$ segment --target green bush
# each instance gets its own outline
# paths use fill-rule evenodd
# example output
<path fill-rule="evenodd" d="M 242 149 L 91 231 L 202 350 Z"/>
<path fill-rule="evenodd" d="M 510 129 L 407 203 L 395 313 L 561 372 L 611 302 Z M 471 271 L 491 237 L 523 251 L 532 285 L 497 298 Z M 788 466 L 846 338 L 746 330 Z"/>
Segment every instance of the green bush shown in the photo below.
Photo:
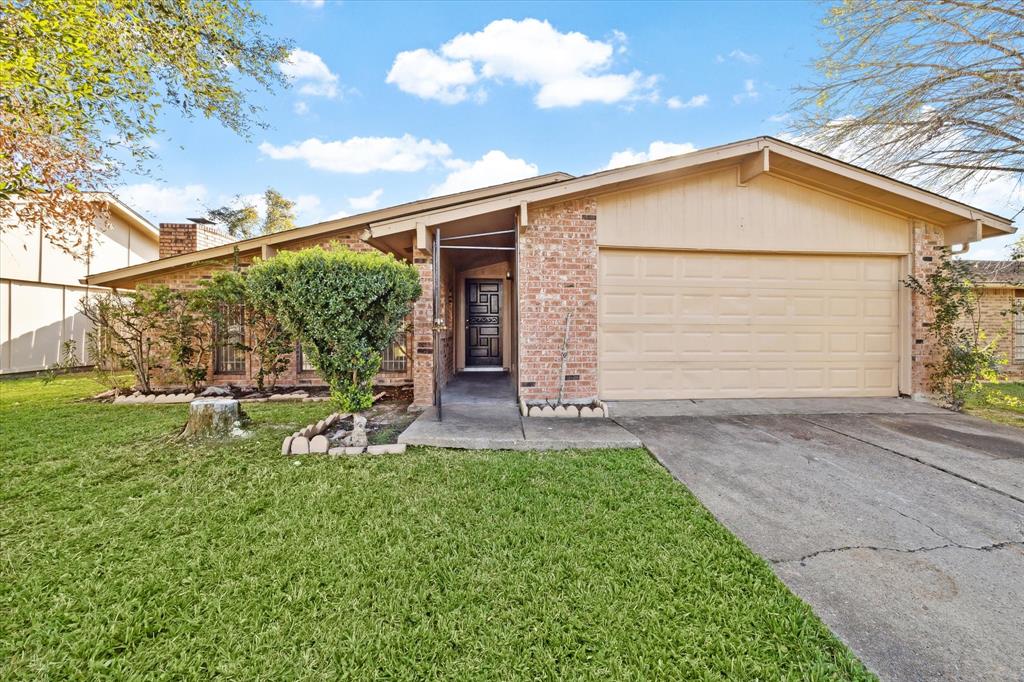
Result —
<path fill-rule="evenodd" d="M 997 339 L 990 340 L 982 329 L 976 287 L 970 278 L 971 272 L 965 262 L 954 259 L 947 248 L 940 252 L 938 266 L 922 280 L 910 275 L 903 284 L 927 300 L 935 316 L 929 327 L 929 334 L 939 347 L 942 354 L 931 372 L 930 387 L 952 410 L 961 411 L 969 395 L 978 391 L 983 382 L 997 381 L 999 366 L 1002 362 L 997 349 Z"/>
<path fill-rule="evenodd" d="M 149 332 L 166 355 L 170 369 L 178 375 L 189 389 L 195 391 L 207 377 L 208 356 L 212 348 L 212 330 L 210 317 L 201 300 L 190 291 L 173 289 L 163 284 L 140 286 L 135 293 L 135 300 L 149 326 Z"/>
<path fill-rule="evenodd" d="M 372 379 L 379 370 L 382 354 L 402 326 L 421 290 L 416 269 L 380 252 L 355 252 L 332 244 L 329 250 L 318 247 L 292 252 L 282 252 L 270 259 L 256 262 L 247 272 L 247 291 L 251 301 L 272 313 L 292 335 L 300 339 L 306 352 L 330 388 L 332 397 L 342 410 L 353 411 L 369 407 L 372 401 Z"/>
<path fill-rule="evenodd" d="M 241 306 L 246 337 L 235 342 L 237 348 L 251 354 L 255 367 L 255 378 L 258 391 L 263 391 L 267 386 L 274 387 L 279 376 L 288 369 L 295 341 L 274 316 L 272 311 L 249 295 L 249 279 L 243 271 L 220 271 L 213 274 L 212 278 L 201 283 L 199 288 L 193 295 L 211 321 L 215 345 L 230 342 L 225 319 L 230 308 Z"/>

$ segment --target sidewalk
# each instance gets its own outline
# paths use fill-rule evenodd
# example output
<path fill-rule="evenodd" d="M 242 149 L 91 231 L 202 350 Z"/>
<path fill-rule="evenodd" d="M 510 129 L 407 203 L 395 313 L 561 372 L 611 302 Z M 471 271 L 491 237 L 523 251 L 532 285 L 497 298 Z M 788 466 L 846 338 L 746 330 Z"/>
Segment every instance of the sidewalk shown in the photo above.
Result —
<path fill-rule="evenodd" d="M 435 408 L 427 408 L 399 437 L 397 442 L 406 444 L 469 449 L 521 450 L 555 450 L 578 449 L 629 448 L 643 447 L 641 441 L 610 419 L 528 418 L 521 417 L 516 404 L 508 402 L 503 404 L 447 404 L 443 406 L 443 422 L 437 421 Z"/>

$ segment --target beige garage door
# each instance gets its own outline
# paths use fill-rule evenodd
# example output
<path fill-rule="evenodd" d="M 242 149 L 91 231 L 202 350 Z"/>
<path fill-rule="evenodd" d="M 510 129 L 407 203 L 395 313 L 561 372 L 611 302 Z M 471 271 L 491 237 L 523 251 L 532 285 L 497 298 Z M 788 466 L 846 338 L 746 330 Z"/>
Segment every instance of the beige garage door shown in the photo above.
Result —
<path fill-rule="evenodd" d="M 604 399 L 662 399 L 739 397 L 896 396 L 898 391 L 899 259 L 894 257 L 811 255 L 770 255 L 604 250 L 600 251 L 599 390 Z"/>

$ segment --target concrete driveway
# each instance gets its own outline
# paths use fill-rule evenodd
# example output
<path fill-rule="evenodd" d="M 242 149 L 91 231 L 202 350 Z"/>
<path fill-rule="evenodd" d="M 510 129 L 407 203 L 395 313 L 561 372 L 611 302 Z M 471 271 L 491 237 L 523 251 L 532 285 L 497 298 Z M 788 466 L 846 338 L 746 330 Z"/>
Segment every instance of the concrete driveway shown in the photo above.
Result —
<path fill-rule="evenodd" d="M 776 574 L 818 614 L 883 680 L 1024 680 L 1024 432 L 905 400 L 830 400 L 766 400 L 612 404 L 612 417 L 642 440 L 655 456 L 746 544 L 772 564 Z"/>

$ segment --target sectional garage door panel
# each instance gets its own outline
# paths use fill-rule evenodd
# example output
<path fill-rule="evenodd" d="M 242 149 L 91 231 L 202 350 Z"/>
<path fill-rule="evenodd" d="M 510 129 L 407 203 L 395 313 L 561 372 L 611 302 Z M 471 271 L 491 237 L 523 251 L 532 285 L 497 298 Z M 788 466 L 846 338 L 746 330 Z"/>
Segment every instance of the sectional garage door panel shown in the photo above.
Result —
<path fill-rule="evenodd" d="M 694 252 L 602 250 L 600 261 L 600 392 L 608 399 L 822 396 L 897 396 L 899 307 L 899 261 L 896 257 L 701 253 Z"/>

